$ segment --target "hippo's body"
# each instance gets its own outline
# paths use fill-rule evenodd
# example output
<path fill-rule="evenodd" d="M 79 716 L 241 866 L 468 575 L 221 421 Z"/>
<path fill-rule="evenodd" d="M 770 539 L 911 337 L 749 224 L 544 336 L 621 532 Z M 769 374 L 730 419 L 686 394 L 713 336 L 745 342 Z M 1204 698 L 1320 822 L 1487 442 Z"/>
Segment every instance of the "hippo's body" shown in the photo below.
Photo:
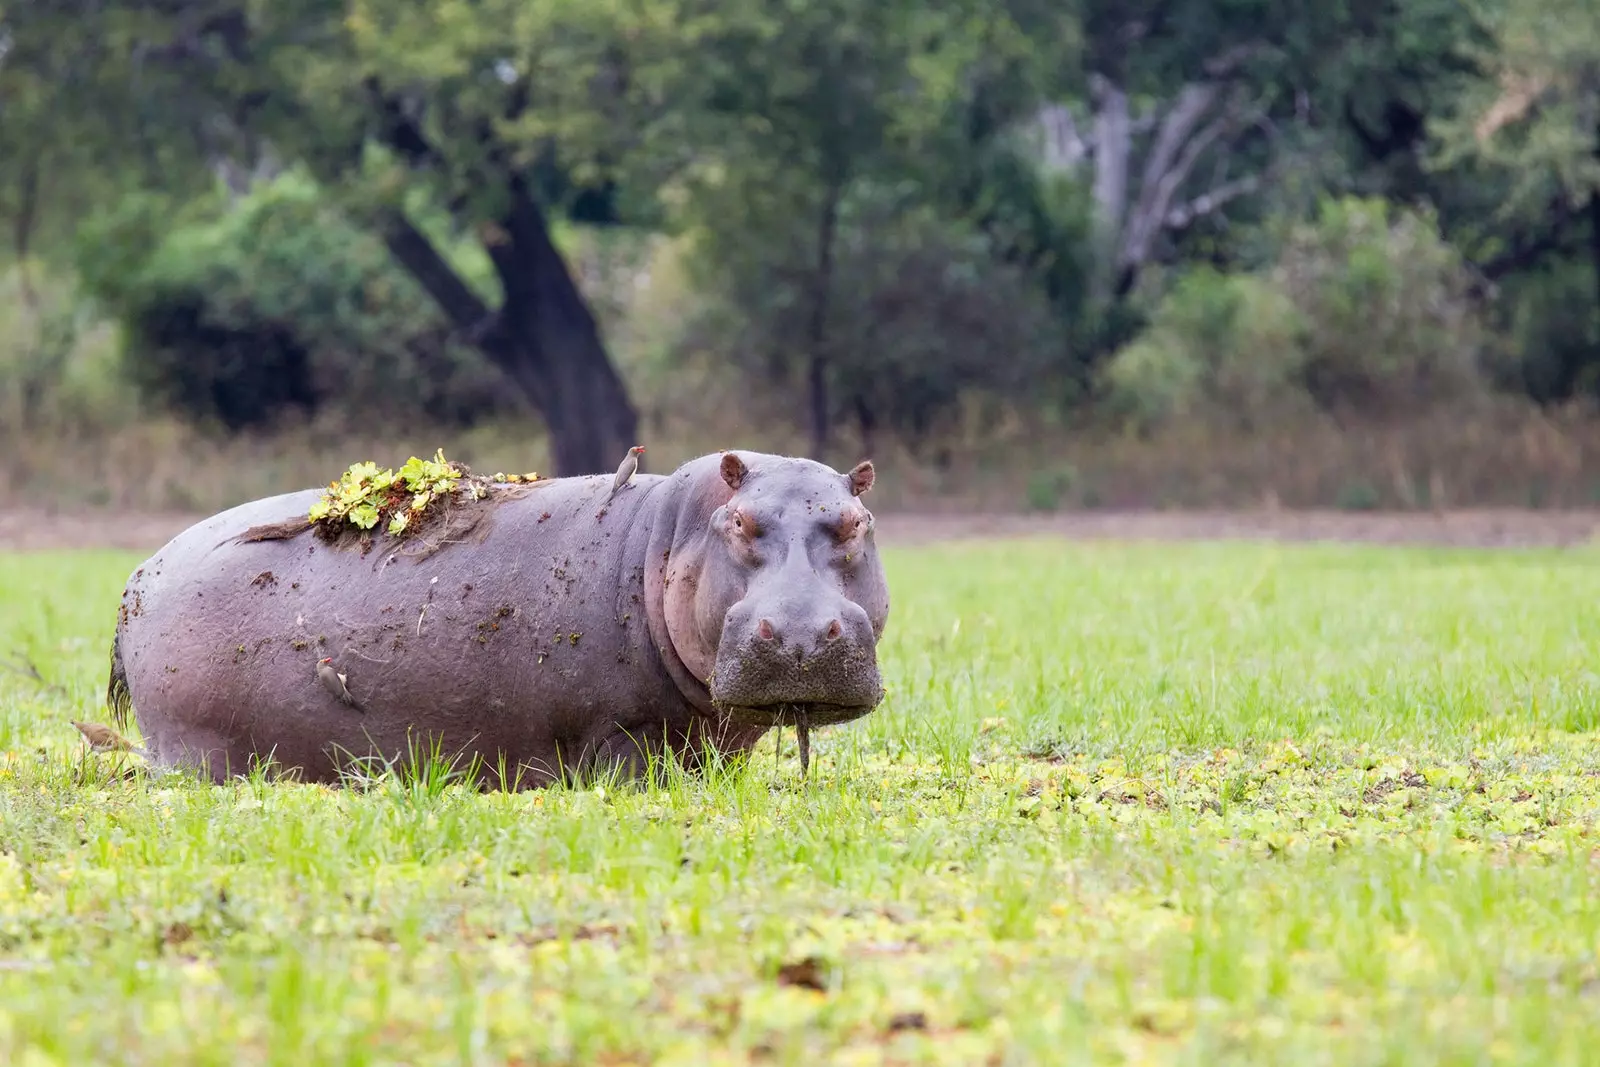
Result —
<path fill-rule="evenodd" d="M 112 654 L 111 702 L 121 721 L 130 704 L 156 764 L 203 766 L 216 781 L 266 759 L 311 781 L 334 781 L 352 758 L 404 759 L 421 749 L 454 758 L 479 756 L 490 783 L 538 786 L 605 763 L 622 762 L 637 772 L 644 754 L 668 745 L 692 761 L 708 743 L 727 753 L 747 749 L 773 724 L 793 721 L 798 708 L 816 724 L 866 715 L 882 697 L 874 650 L 887 616 L 888 598 L 867 512 L 857 498 L 873 481 L 867 463 L 844 475 L 811 461 L 751 453 L 728 453 L 692 461 L 668 476 L 639 476 L 602 512 L 611 476 L 554 479 L 506 495 L 468 535 L 427 552 L 377 533 L 370 550 L 331 544 L 310 533 L 268 540 L 240 539 L 247 530 L 304 515 L 320 491 L 311 490 L 250 502 L 202 521 L 176 537 L 136 570 L 125 588 Z M 344 674 L 358 708 L 343 703 L 317 679 L 315 665 L 325 656 Z"/>

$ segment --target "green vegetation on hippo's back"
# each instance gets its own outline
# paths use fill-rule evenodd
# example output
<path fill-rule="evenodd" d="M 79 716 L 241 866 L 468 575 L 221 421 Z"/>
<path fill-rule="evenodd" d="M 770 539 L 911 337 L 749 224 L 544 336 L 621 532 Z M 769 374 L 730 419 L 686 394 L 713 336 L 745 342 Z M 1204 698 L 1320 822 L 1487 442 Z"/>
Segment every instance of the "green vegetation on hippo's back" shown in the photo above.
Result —
<path fill-rule="evenodd" d="M 883 549 L 896 607 L 880 650 L 888 698 L 862 721 L 817 731 L 810 782 L 797 780 L 792 739 L 778 764 L 769 738 L 743 767 L 646 786 L 481 795 L 424 766 L 341 789 L 247 779 L 220 788 L 143 772 L 134 758 L 87 755 L 69 719 L 98 721 L 118 593 L 138 554 L 0 556 L 0 663 L 25 656 L 42 678 L 0 669 L 0 1062 L 11 1064 L 724 1064 L 909 1063 L 1399 1064 L 1580 1063 L 1600 1044 L 1596 827 L 1600 814 L 1600 559 L 1594 550 L 1477 552 L 1325 547 L 1016 544 Z"/>
<path fill-rule="evenodd" d="M 307 520 L 326 535 L 335 536 L 348 527 L 367 532 L 381 525 L 388 534 L 401 537 L 419 519 L 430 514 L 429 506 L 441 506 L 453 495 L 470 500 L 484 500 L 497 485 L 530 483 L 540 480 L 537 472 L 521 475 L 497 473 L 491 477 L 475 476 L 465 464 L 445 459 L 442 447 L 430 461 L 413 456 L 398 470 L 380 468 L 372 460 L 352 464 L 337 481 L 331 482 L 320 498 L 308 509 Z"/>

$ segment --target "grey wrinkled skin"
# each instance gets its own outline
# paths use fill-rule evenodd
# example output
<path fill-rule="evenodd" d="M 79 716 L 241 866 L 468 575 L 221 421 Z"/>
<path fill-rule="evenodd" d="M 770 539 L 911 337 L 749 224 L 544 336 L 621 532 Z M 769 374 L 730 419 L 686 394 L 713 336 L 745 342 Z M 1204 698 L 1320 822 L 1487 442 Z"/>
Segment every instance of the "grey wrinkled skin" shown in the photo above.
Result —
<path fill-rule="evenodd" d="M 182 532 L 137 569 L 125 587 L 112 653 L 111 702 L 121 721 L 130 703 L 155 765 L 197 767 L 217 782 L 264 762 L 307 781 L 335 782 L 352 759 L 376 756 L 401 763 L 418 750 L 463 760 L 478 756 L 487 787 L 534 788 L 618 763 L 632 775 L 665 744 L 694 766 L 711 746 L 729 755 L 747 750 L 769 729 L 805 707 L 813 724 L 847 721 L 869 713 L 883 696 L 875 655 L 890 605 L 868 513 L 856 493 L 871 487 L 869 464 L 846 475 L 809 460 L 745 452 L 701 457 L 666 475 L 640 475 L 602 512 L 612 475 L 554 479 L 499 504 L 475 531 L 419 561 L 380 534 L 370 552 L 328 545 L 309 533 L 286 539 L 239 542 L 244 530 L 306 514 L 319 489 L 248 502 Z M 315 664 L 329 655 L 363 711 L 344 705 L 315 678 Z"/>

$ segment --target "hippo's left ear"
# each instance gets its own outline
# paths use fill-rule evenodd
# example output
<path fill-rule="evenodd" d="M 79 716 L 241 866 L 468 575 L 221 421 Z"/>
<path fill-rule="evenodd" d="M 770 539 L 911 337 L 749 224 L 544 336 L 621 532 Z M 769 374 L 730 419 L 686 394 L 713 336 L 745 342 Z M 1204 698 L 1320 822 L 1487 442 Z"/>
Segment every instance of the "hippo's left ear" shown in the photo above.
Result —
<path fill-rule="evenodd" d="M 852 496 L 861 496 L 871 489 L 875 481 L 875 471 L 871 461 L 862 461 L 853 468 L 847 476 Z"/>
<path fill-rule="evenodd" d="M 720 465 L 720 472 L 727 485 L 735 491 L 739 490 L 748 471 L 746 464 L 734 452 L 725 452 L 722 457 Z"/>

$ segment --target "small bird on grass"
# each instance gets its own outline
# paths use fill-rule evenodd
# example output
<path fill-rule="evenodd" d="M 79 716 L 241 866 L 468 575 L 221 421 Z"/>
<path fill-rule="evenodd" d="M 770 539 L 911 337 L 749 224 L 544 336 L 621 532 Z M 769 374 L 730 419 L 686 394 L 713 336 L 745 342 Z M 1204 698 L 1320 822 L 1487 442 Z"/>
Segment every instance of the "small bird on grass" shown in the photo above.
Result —
<path fill-rule="evenodd" d="M 149 753 L 141 747 L 137 746 L 110 728 L 101 724 L 87 723 L 69 720 L 79 731 L 89 744 L 91 751 L 98 753 L 126 752 L 149 759 Z"/>
<path fill-rule="evenodd" d="M 619 491 L 630 482 L 637 470 L 639 462 L 639 456 L 646 451 L 643 445 L 635 445 L 630 448 L 617 470 L 612 487 L 607 499 L 608 505 Z"/>
<path fill-rule="evenodd" d="M 359 711 L 363 710 L 347 688 L 347 675 L 339 671 L 333 666 L 331 657 L 324 657 L 317 662 L 315 674 L 320 683 L 333 695 L 347 705 Z"/>

